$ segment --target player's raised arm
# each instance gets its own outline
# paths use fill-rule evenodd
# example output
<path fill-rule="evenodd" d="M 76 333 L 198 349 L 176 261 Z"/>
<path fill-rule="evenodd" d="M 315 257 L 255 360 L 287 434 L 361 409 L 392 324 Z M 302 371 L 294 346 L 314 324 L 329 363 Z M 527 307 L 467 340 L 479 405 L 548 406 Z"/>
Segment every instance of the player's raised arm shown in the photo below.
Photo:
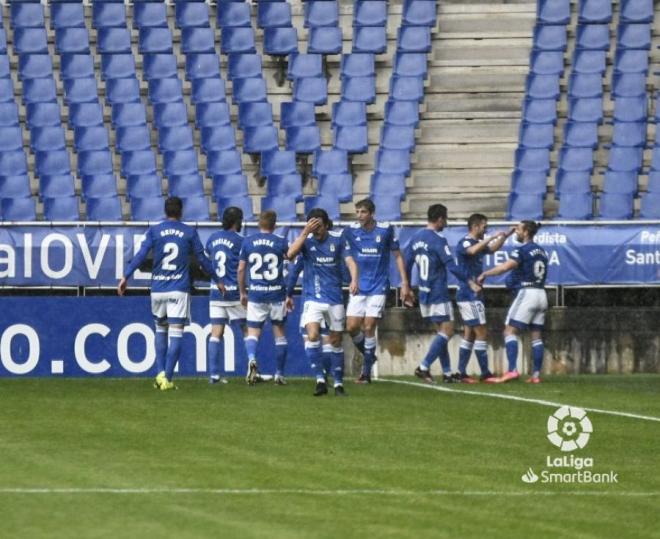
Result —
<path fill-rule="evenodd" d="M 482 285 L 486 278 L 492 276 L 496 276 L 505 273 L 514 269 L 519 265 L 517 260 L 510 259 L 482 273 L 477 279 L 477 284 Z"/>
<path fill-rule="evenodd" d="M 301 233 L 298 237 L 289 247 L 286 254 L 286 258 L 289 260 L 293 260 L 299 254 L 303 247 L 304 243 L 307 238 L 309 234 L 313 232 L 321 226 L 322 222 L 320 218 L 311 218 L 306 224 Z"/>
<path fill-rule="evenodd" d="M 488 244 L 488 248 L 491 253 L 498 251 L 503 245 L 507 238 L 511 236 L 515 231 L 516 226 L 512 226 L 506 232 L 502 231 L 495 235 L 495 237 L 491 239 L 490 243 Z"/>
<path fill-rule="evenodd" d="M 118 295 L 123 296 L 128 286 L 128 279 L 145 260 L 148 254 L 153 247 L 153 240 L 151 232 L 151 229 L 148 229 L 144 239 L 138 252 L 127 265 L 122 278 L 119 282 L 117 289 Z"/>

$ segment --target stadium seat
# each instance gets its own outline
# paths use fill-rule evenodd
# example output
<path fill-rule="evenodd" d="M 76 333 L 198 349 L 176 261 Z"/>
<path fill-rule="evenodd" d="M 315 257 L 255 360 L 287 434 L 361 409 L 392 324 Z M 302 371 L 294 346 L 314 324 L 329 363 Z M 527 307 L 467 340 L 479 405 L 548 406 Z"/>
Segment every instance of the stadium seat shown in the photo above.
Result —
<path fill-rule="evenodd" d="M 292 54 L 289 60 L 287 75 L 288 80 L 294 80 L 303 77 L 324 77 L 322 59 L 322 55 L 318 54 L 305 54 L 299 53 L 297 54 Z M 351 55 L 345 55 L 341 57 L 343 63 L 345 57 Z M 231 72 L 231 56 L 230 58 L 230 74 Z M 261 64 L 259 64 L 259 72 L 261 72 Z"/>
<path fill-rule="evenodd" d="M 66 197 L 62 197 L 48 198 L 44 197 L 43 201 L 44 209 L 44 218 L 49 221 L 76 221 L 80 220 L 79 209 L 79 199 L 75 196 L 70 196 Z"/>
<path fill-rule="evenodd" d="M 234 127 L 231 125 L 219 125 L 217 126 L 205 127 L 201 129 L 201 148 L 204 153 L 216 151 L 236 149 L 236 143 Z"/>
<path fill-rule="evenodd" d="M 189 150 L 194 148 L 193 133 L 189 125 L 180 125 L 182 126 L 165 127 L 161 127 L 158 132 L 158 147 L 161 152 L 184 150 Z"/>
<path fill-rule="evenodd" d="M 570 172 L 558 169 L 555 182 L 555 198 L 560 199 L 561 195 L 568 194 L 570 195 L 579 194 L 591 193 L 591 173 L 588 171 L 574 171 Z"/>
<path fill-rule="evenodd" d="M 245 221 L 255 220 L 252 205 L 252 199 L 246 195 L 235 195 L 237 196 L 223 197 L 218 197 L 216 201 L 217 202 L 218 216 L 221 217 L 225 209 L 232 206 L 241 208 L 243 212 L 243 217 Z"/>
<path fill-rule="evenodd" d="M 584 147 L 594 149 L 596 149 L 598 142 L 598 124 L 594 122 L 575 122 L 568 120 L 564 127 L 564 145 L 572 147 Z"/>
<path fill-rule="evenodd" d="M 222 102 L 226 100 L 225 91 L 225 84 L 223 79 L 218 77 L 212 78 L 196 79 L 192 81 L 191 88 L 192 86 L 191 99 L 193 104 L 216 102 Z"/>
<path fill-rule="evenodd" d="M 126 28 L 126 11 L 123 3 L 105 2 L 97 2 L 92 3 L 92 26 L 97 29 L 102 28 L 113 27 Z"/>
<path fill-rule="evenodd" d="M 69 105 L 73 103 L 83 103 L 98 102 L 99 93 L 95 77 L 87 77 L 89 78 L 72 79 L 64 80 L 64 86 L 65 102 Z"/>
<path fill-rule="evenodd" d="M 66 139 L 64 129 L 60 126 L 48 126 L 44 127 L 35 127 L 30 132 L 30 146 L 33 152 L 45 152 L 66 149 Z M 15 128 L 2 128 L 0 132 L 3 142 L 3 150 L 11 150 L 22 149 L 22 143 L 20 129 L 18 135 L 18 146 L 6 130 Z"/>
<path fill-rule="evenodd" d="M 30 178 L 25 174 L 21 175 L 10 175 L 0 176 L 0 199 L 11 198 L 23 198 L 31 196 L 30 187 Z"/>
<path fill-rule="evenodd" d="M 144 104 L 140 103 L 126 103 L 114 105 L 112 108 L 111 118 L 112 124 L 115 128 L 120 127 L 125 127 L 141 125 L 146 125 L 146 110 Z M 154 116 L 159 107 L 155 106 L 154 105 Z M 103 117 L 101 111 L 101 121 Z"/>
<path fill-rule="evenodd" d="M 425 53 L 396 53 L 395 56 L 393 70 L 393 75 L 399 77 L 417 77 L 426 79 L 428 74 L 428 63 Z"/>
<path fill-rule="evenodd" d="M 642 166 L 643 154 L 643 148 L 635 147 L 625 147 L 613 146 L 610 150 L 608 161 L 608 169 L 610 170 L 623 172 L 630 171 L 640 171 Z"/>
<path fill-rule="evenodd" d="M 362 102 L 340 101 L 332 104 L 332 124 L 343 127 L 348 126 L 361 126 L 367 124 L 367 119 L 366 104 Z"/>
<path fill-rule="evenodd" d="M 660 171 L 660 147 L 658 146 L 654 146 L 653 149 L 650 169 L 650 173 L 654 172 L 655 171 Z"/>
<path fill-rule="evenodd" d="M 154 172 L 150 174 L 127 176 L 126 181 L 126 194 L 128 199 L 135 198 L 146 198 L 155 196 L 160 197 L 162 194 L 162 180 L 160 176 Z"/>
<path fill-rule="evenodd" d="M 81 28 L 85 28 L 85 19 L 84 6 L 80 3 L 50 3 L 50 27 L 55 30 L 62 28 L 71 28 L 76 27 Z"/>
<path fill-rule="evenodd" d="M 266 28 L 264 31 L 264 53 L 273 56 L 285 56 L 298 51 L 298 38 L 297 31 L 294 27 L 278 28 Z"/>
<path fill-rule="evenodd" d="M 618 73 L 614 72 L 612 80 L 612 88 L 611 93 L 614 98 L 621 97 L 639 97 L 646 96 L 646 74 L 642 73 Z"/>
<path fill-rule="evenodd" d="M 274 210 L 277 214 L 277 218 L 279 222 L 293 222 L 297 221 L 296 208 L 296 202 L 294 198 L 290 196 L 266 196 L 261 199 L 261 210 Z"/>
<path fill-rule="evenodd" d="M 419 104 L 414 101 L 402 101 L 388 100 L 385 105 L 385 122 L 394 125 L 412 125 L 417 126 L 419 123 Z"/>
<path fill-rule="evenodd" d="M 212 182 L 213 198 L 226 198 L 232 196 L 248 196 L 247 178 L 241 174 L 230 174 L 228 175 L 219 175 L 213 176 Z"/>
<path fill-rule="evenodd" d="M 225 27 L 221 34 L 221 51 L 223 54 L 242 53 L 256 53 L 255 44 L 255 37 L 253 29 L 250 27 Z"/>
<path fill-rule="evenodd" d="M 397 36 L 397 52 L 406 52 L 429 53 L 431 50 L 431 31 L 429 27 L 415 26 L 405 26 L 398 29 Z"/>
<path fill-rule="evenodd" d="M 569 79 L 568 90 L 569 97 L 578 98 L 584 98 L 601 97 L 603 94 L 603 80 L 600 74 L 590 74 L 572 73 Z"/>
<path fill-rule="evenodd" d="M 123 219 L 120 199 L 116 196 L 94 197 L 89 196 L 86 200 L 86 212 L 88 221 L 122 221 Z"/>
<path fill-rule="evenodd" d="M 84 175 L 107 174 L 113 174 L 113 162 L 112 155 L 109 149 L 104 150 L 100 150 L 79 152 L 78 157 L 78 173 L 80 176 Z"/>
<path fill-rule="evenodd" d="M 376 96 L 376 80 L 375 76 L 342 76 L 341 83 L 341 99 L 345 101 L 358 101 L 370 104 L 375 102 Z M 392 77 L 392 88 L 394 88 L 395 82 L 400 78 Z M 394 90 L 392 90 L 391 95 L 393 99 L 398 99 L 398 95 L 394 95 Z"/>
<path fill-rule="evenodd" d="M 186 54 L 215 53 L 215 36 L 213 30 L 210 28 L 183 28 L 181 32 L 181 53 Z"/>
<path fill-rule="evenodd" d="M 256 78 L 247 78 L 234 80 L 233 85 L 233 97 L 235 102 L 239 103 L 261 101 L 267 101 L 267 90 L 265 81 L 261 76 Z"/>
<path fill-rule="evenodd" d="M 563 52 L 557 51 L 543 51 L 533 50 L 530 57 L 530 73 L 533 73 L 541 75 L 560 75 L 564 69 L 564 59 Z"/>
<path fill-rule="evenodd" d="M 28 79 L 23 82 L 23 102 L 26 104 L 34 103 L 55 102 L 57 95 L 55 82 L 53 78 L 42 78 L 38 79 Z"/>
<path fill-rule="evenodd" d="M 5 54 L 0 53 L 0 79 L 6 79 L 10 77 L 12 72 L 8 56 Z"/>
<path fill-rule="evenodd" d="M 526 219 L 539 220 L 543 218 L 543 204 L 544 196 L 535 194 L 526 194 L 510 193 L 508 200 L 508 208 L 507 212 L 509 220 L 517 221 Z"/>
<path fill-rule="evenodd" d="M 22 150 L 6 151 L 0 152 L 0 176 L 15 176 L 26 175 L 28 171 L 26 157 L 24 151 Z"/>
<path fill-rule="evenodd" d="M 534 29 L 533 38 L 533 45 L 534 49 L 542 51 L 565 51 L 567 46 L 566 26 L 560 25 L 553 25 L 537 24 Z"/>
<path fill-rule="evenodd" d="M 321 76 L 322 77 L 310 77 L 298 78 L 293 81 L 293 92 L 294 100 L 307 103 L 311 103 L 318 106 L 325 104 L 327 102 L 328 92 L 327 81 L 325 77 Z"/>
<path fill-rule="evenodd" d="M 573 59 L 573 73 L 597 73 L 604 74 L 606 67 L 606 51 L 600 50 L 576 50 Z"/>
<path fill-rule="evenodd" d="M 35 152 L 35 168 L 37 176 L 48 175 L 55 175 L 70 174 L 71 172 L 69 153 L 65 150 L 56 150 L 58 151 Z M 14 173 L 18 174 L 22 172 L 17 171 Z"/>
<path fill-rule="evenodd" d="M 165 3 L 155 2 L 134 2 L 133 25 L 134 28 L 139 29 L 145 27 L 167 27 L 167 7 Z"/>
<path fill-rule="evenodd" d="M 152 174 L 156 174 L 157 170 L 155 156 L 152 150 L 136 150 L 134 151 L 126 151 L 121 154 L 121 172 L 124 177 L 133 176 Z"/>
<path fill-rule="evenodd" d="M 18 126 L 12 126 L 10 127 L 0 127 L 0 140 L 2 140 L 2 148 L 0 151 L 4 151 L 23 150 L 22 129 Z M 63 130 L 60 134 L 64 135 Z"/>
<path fill-rule="evenodd" d="M 368 131 L 366 125 L 359 125 L 357 126 L 334 126 L 333 133 L 333 144 L 335 148 L 346 151 L 349 153 L 366 153 L 368 150 Z"/>
<path fill-rule="evenodd" d="M 646 23 L 644 24 L 621 24 L 618 26 L 617 37 L 617 49 L 642 49 L 649 50 L 651 47 L 651 25 Z"/>
<path fill-rule="evenodd" d="M 579 4 L 579 11 L 578 22 L 582 24 L 605 23 L 610 23 L 612 19 L 612 3 L 608 0 L 581 0 Z"/>
<path fill-rule="evenodd" d="M 406 179 L 405 175 L 401 174 L 376 173 L 371 176 L 370 187 L 370 197 L 374 197 L 386 195 L 393 196 L 398 196 L 400 200 L 404 200 L 406 189 Z"/>
<path fill-rule="evenodd" d="M 239 54 L 230 54 L 228 57 L 228 76 L 230 80 L 242 78 L 249 78 L 260 77 L 263 71 L 262 66 L 261 56 L 257 54 Z"/>
<path fill-rule="evenodd" d="M 647 73 L 649 66 L 649 52 L 645 50 L 617 49 L 614 60 L 614 73 Z"/>
<path fill-rule="evenodd" d="M 196 124 L 198 128 L 215 126 L 228 125 L 231 123 L 231 114 L 229 109 L 229 105 L 225 102 L 215 102 L 213 103 L 200 103 L 195 106 L 195 112 Z"/>
<path fill-rule="evenodd" d="M 607 170 L 604 175 L 603 188 L 603 192 L 608 193 L 625 194 L 636 195 L 638 191 L 638 176 L 636 171 L 622 172 L 618 172 Z"/>
<path fill-rule="evenodd" d="M 347 173 L 340 174 L 328 174 L 318 175 L 318 189 L 319 195 L 335 197 L 339 202 L 351 202 L 353 195 L 353 179 L 351 175 Z"/>
<path fill-rule="evenodd" d="M 433 0 L 406 0 L 403 5 L 403 11 L 402 24 L 413 26 L 427 26 L 431 27 L 435 26 L 436 20 L 436 2 Z"/>
<path fill-rule="evenodd" d="M 180 28 L 199 27 L 210 27 L 210 22 L 208 8 L 204 2 L 177 2 L 175 5 L 175 18 L 176 26 Z"/>
<path fill-rule="evenodd" d="M 175 196 L 184 198 L 191 197 L 204 196 L 204 189 L 202 176 L 196 173 L 180 175 L 172 175 L 168 177 L 168 192 L 170 196 Z"/>
<path fill-rule="evenodd" d="M 648 178 L 647 191 L 650 193 L 660 194 L 660 172 L 654 170 L 650 170 L 648 174 Z"/>
<path fill-rule="evenodd" d="M 547 189 L 547 177 L 545 173 L 530 173 L 519 171 L 512 172 L 511 191 L 518 194 L 537 195 L 541 195 L 545 196 Z"/>
<path fill-rule="evenodd" d="M 601 50 L 608 51 L 610 44 L 610 39 L 609 26 L 606 24 L 582 24 L 577 27 L 576 46 L 577 49 L 595 50 Z"/>
<path fill-rule="evenodd" d="M 359 27 L 363 26 L 370 27 L 385 27 L 387 20 L 387 2 L 380 0 L 358 0 L 354 3 L 353 14 L 353 27 Z M 410 1 L 404 7 L 404 19 L 407 12 L 411 12 Z M 404 24 L 419 26 L 423 25 L 412 22 L 405 22 Z"/>
<path fill-rule="evenodd" d="M 227 151 L 209 152 L 207 156 L 207 175 L 212 177 L 218 175 L 242 174 L 243 173 L 240 153 L 236 150 L 225 150 Z"/>
<path fill-rule="evenodd" d="M 338 27 L 333 27 L 325 26 L 323 27 L 311 27 L 309 31 L 308 40 L 308 52 L 315 54 L 338 54 L 342 52 L 342 30 Z"/>
<path fill-rule="evenodd" d="M 172 54 L 166 53 L 164 54 L 145 54 L 143 57 L 143 73 L 144 79 L 148 82 L 155 79 L 172 78 L 176 78 L 178 75 L 178 71 L 176 57 Z"/>
<path fill-rule="evenodd" d="M 633 205 L 633 194 L 606 193 L 601 193 L 599 201 L 599 219 L 625 220 L 632 219 L 634 210 Z"/>
<path fill-rule="evenodd" d="M 523 121 L 520 126 L 519 133 L 519 145 L 526 148 L 551 148 L 554 144 L 554 125 L 550 123 L 548 124 L 538 124 L 525 122 Z"/>
<path fill-rule="evenodd" d="M 357 27 L 353 29 L 353 51 L 357 53 L 364 53 L 383 54 L 387 49 L 387 31 L 385 27 L 376 26 L 372 27 Z M 399 43 L 402 52 L 429 52 L 430 44 L 428 50 L 424 50 L 424 45 L 416 43 L 407 35 L 405 41 Z M 406 27 L 409 28 L 421 28 L 419 27 Z M 403 48 L 403 42 L 407 47 Z"/>
<path fill-rule="evenodd" d="M 267 102 L 248 102 L 239 104 L 238 111 L 238 124 L 240 128 L 254 127 L 273 124 L 273 114 L 271 104 Z"/>
<path fill-rule="evenodd" d="M 182 82 L 177 78 L 167 78 L 165 79 L 153 79 L 148 82 L 148 89 L 149 101 L 153 104 L 163 103 L 182 102 L 183 100 Z"/>
<path fill-rule="evenodd" d="M 620 23 L 649 23 L 653 22 L 654 10 L 653 0 L 622 0 L 620 7 Z"/>
<path fill-rule="evenodd" d="M 257 5 L 257 27 L 262 28 L 287 27 L 292 27 L 292 21 L 291 6 L 286 2 L 259 2 Z"/>
<path fill-rule="evenodd" d="M 547 172 L 550 167 L 550 157 L 548 149 L 536 149 L 518 148 L 515 152 L 515 169 L 527 172 Z"/>
<path fill-rule="evenodd" d="M 375 215 L 377 220 L 384 221 L 396 221 L 401 219 L 400 202 L 400 197 L 396 195 L 379 195 L 373 197 L 372 200 L 376 207 Z"/>
<path fill-rule="evenodd" d="M 187 197 L 182 197 L 183 205 L 183 216 L 186 221 L 208 221 L 210 220 L 208 199 L 204 196 L 189 196 Z"/>
<path fill-rule="evenodd" d="M 293 151 L 275 150 L 273 151 L 264 152 L 261 157 L 260 172 L 260 176 L 267 177 L 273 175 L 284 175 L 297 173 L 296 164 L 296 157 Z"/>
<path fill-rule="evenodd" d="M 14 102 L 14 89 L 12 79 L 8 77 L 6 78 L 0 79 L 0 103 Z"/>
<path fill-rule="evenodd" d="M 291 127 L 313 126 L 316 125 L 315 112 L 315 108 L 313 103 L 308 103 L 296 101 L 291 102 L 281 102 L 280 109 L 280 128 L 285 129 Z"/>
<path fill-rule="evenodd" d="M 304 212 L 306 216 L 313 208 L 320 208 L 325 210 L 331 220 L 339 220 L 341 216 L 339 201 L 336 197 L 330 194 L 321 194 L 314 196 L 310 196 L 304 197 Z"/>
<path fill-rule="evenodd" d="M 103 125 L 103 109 L 97 101 L 96 103 L 87 103 L 71 104 L 69 107 L 69 124 L 71 127 L 80 126 L 84 126 L 88 127 L 92 126 Z M 40 110 L 34 113 L 43 120 L 46 115 L 59 118 L 59 107 L 52 107 L 52 109 L 47 109 L 44 104 Z"/>
<path fill-rule="evenodd" d="M 169 28 L 151 27 L 144 27 L 139 30 L 138 48 L 139 54 L 171 54 L 173 50 L 172 35 Z"/>
<path fill-rule="evenodd" d="M 100 175 L 81 176 L 81 197 L 86 200 L 92 198 L 96 198 L 117 197 L 117 180 L 114 174 L 104 174 Z M 89 216 L 89 205 L 87 210 Z"/>
<path fill-rule="evenodd" d="M 304 1 L 304 28 L 327 27 L 334 27 L 338 26 L 339 20 L 339 6 L 336 0 L 327 1 L 319 0 Z"/>
<path fill-rule="evenodd" d="M 198 160 L 196 150 L 189 150 L 168 151 L 163 152 L 164 167 L 166 176 L 195 174 L 199 172 Z"/>
<path fill-rule="evenodd" d="M 48 176 L 44 175 L 39 178 L 39 198 L 71 197 L 75 196 L 74 185 L 74 179 L 69 173 L 64 175 L 56 175 Z"/>
<path fill-rule="evenodd" d="M 594 164 L 593 159 L 593 150 L 590 148 L 563 146 L 560 150 L 559 155 L 558 162 L 560 170 L 578 172 L 587 171 L 592 172 Z"/>
<path fill-rule="evenodd" d="M 126 151 L 149 150 L 151 149 L 150 129 L 145 125 L 135 125 L 137 126 L 117 127 L 116 131 L 115 148 L 117 152 L 121 153 Z"/>
<path fill-rule="evenodd" d="M 612 141 L 615 146 L 628 146 L 645 147 L 647 139 L 647 128 L 645 123 L 627 122 L 615 122 L 614 127 Z M 656 130 L 656 134 L 660 134 L 660 130 Z"/>
<path fill-rule="evenodd" d="M 306 154 L 313 153 L 321 147 L 320 129 L 315 125 L 311 126 L 301 126 L 291 127 L 286 129 L 286 149 L 301 154 Z"/>
<path fill-rule="evenodd" d="M 251 19 L 250 4 L 241 2 L 223 1 L 218 3 L 217 16 L 218 26 L 224 30 L 227 28 L 246 27 L 251 27 Z"/>
<path fill-rule="evenodd" d="M 66 54 L 61 56 L 61 63 L 60 70 L 62 80 L 85 78 L 91 78 L 95 77 L 94 62 L 92 55 L 80 54 L 70 55 Z"/>
<path fill-rule="evenodd" d="M 38 2 L 27 2 L 15 1 L 10 3 L 10 26 L 15 29 L 24 28 L 42 28 L 45 24 L 43 6 Z"/>
<path fill-rule="evenodd" d="M 106 82 L 106 100 L 108 104 L 113 105 L 121 103 L 140 103 L 140 85 L 136 77 L 130 77 L 132 78 L 111 79 Z"/>
<path fill-rule="evenodd" d="M 188 124 L 188 112 L 185 103 L 179 102 L 173 103 L 164 103 L 154 105 L 154 122 L 157 128 L 179 126 Z"/>
<path fill-rule="evenodd" d="M 35 200 L 31 197 L 25 197 L 23 198 L 4 198 L 0 200 L 0 212 L 3 221 L 32 221 L 36 220 Z"/>
<path fill-rule="evenodd" d="M 131 218 L 135 221 L 161 221 L 165 219 L 164 210 L 164 200 L 162 196 L 153 196 L 151 197 L 131 197 L 130 203 L 131 209 Z"/>
<path fill-rule="evenodd" d="M 613 117 L 616 122 L 635 122 L 646 121 L 647 113 L 647 98 L 645 97 L 627 98 L 618 98 L 614 99 L 614 108 Z"/>
<path fill-rule="evenodd" d="M 101 54 L 127 54 L 132 52 L 131 45 L 131 38 L 129 30 L 126 28 L 102 28 L 97 31 L 97 51 Z"/>
<path fill-rule="evenodd" d="M 390 97 L 394 100 L 402 100 L 409 101 L 413 100 L 421 102 L 424 97 L 424 81 L 422 77 L 401 77 L 393 76 L 390 80 Z"/>
<path fill-rule="evenodd" d="M 592 122 L 601 123 L 603 119 L 603 100 L 601 96 L 596 98 L 569 98 L 569 113 L 568 118 L 573 121 L 580 122 Z"/>
<path fill-rule="evenodd" d="M 18 77 L 22 80 L 37 78 L 53 77 L 53 68 L 50 56 L 47 54 L 27 54 L 19 56 L 18 61 Z"/>
<path fill-rule="evenodd" d="M 567 25 L 570 21 L 570 0 L 541 0 L 538 2 L 537 13 L 537 20 L 543 24 L 556 25 Z"/>
<path fill-rule="evenodd" d="M 107 80 L 117 78 L 121 78 L 136 77 L 136 68 L 134 58 L 132 54 L 113 54 L 111 55 L 101 55 L 101 76 L 103 80 Z"/>
<path fill-rule="evenodd" d="M 559 207 L 557 217 L 558 219 L 573 220 L 587 220 L 593 218 L 593 195 L 589 192 L 587 193 L 572 193 L 561 198 L 559 202 Z"/>
<path fill-rule="evenodd" d="M 291 173 L 293 174 L 276 175 L 278 174 L 269 175 L 266 182 L 267 196 L 270 197 L 288 197 L 292 198 L 297 202 L 303 201 L 302 186 L 302 179 L 299 173 Z"/>
<path fill-rule="evenodd" d="M 649 192 L 641 197 L 640 209 L 640 213 L 639 215 L 640 219 L 651 219 L 656 220 L 660 219 L 660 193 L 655 192 L 653 193 Z"/>
<path fill-rule="evenodd" d="M 219 57 L 214 53 L 212 54 L 189 54 L 186 58 L 185 67 L 186 79 L 190 80 L 202 78 L 220 78 L 220 64 Z"/>
<path fill-rule="evenodd" d="M 375 171 L 379 173 L 396 174 L 402 174 L 406 176 L 410 175 L 410 153 L 406 150 L 393 150 L 379 149 L 376 154 L 375 167 Z"/>
<path fill-rule="evenodd" d="M 315 153 L 312 168 L 312 172 L 313 176 L 318 177 L 325 175 L 336 175 L 347 174 L 349 173 L 348 162 L 348 156 L 346 151 L 335 149 L 331 149 L 329 150 L 320 150 Z"/>
<path fill-rule="evenodd" d="M 5 127 L 14 126 L 18 126 L 19 122 L 18 107 L 16 103 L 12 102 L 10 103 L 0 103 L 0 126 Z M 58 117 L 59 115 L 59 106 L 58 108 Z"/>
<path fill-rule="evenodd" d="M 382 125 L 380 137 L 380 147 L 384 149 L 399 150 L 405 150 L 412 151 L 415 146 L 415 128 L 412 126 L 396 126 L 385 124 Z"/>

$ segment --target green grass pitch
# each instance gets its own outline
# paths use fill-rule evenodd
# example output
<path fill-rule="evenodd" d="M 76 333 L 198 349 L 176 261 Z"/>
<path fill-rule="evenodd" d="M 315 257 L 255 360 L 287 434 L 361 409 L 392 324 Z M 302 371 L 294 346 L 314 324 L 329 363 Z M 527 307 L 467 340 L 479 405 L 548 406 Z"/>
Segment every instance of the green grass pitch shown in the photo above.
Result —
<path fill-rule="evenodd" d="M 660 421 L 589 412 L 594 431 L 587 446 L 573 454 L 594 459 L 593 472 L 616 471 L 618 484 L 525 484 L 520 476 L 531 467 L 538 475 L 546 466 L 546 458 L 562 456 L 547 439 L 546 423 L 553 406 L 384 382 L 361 387 L 348 382 L 349 398 L 312 398 L 312 380 L 294 380 L 286 388 L 264 383 L 249 389 L 240 379 L 210 387 L 203 379 L 179 379 L 179 392 L 156 392 L 148 380 L 90 379 L 0 379 L 0 511 L 3 538 L 192 537 L 254 538 L 373 537 L 621 538 L 660 536 L 657 520 L 660 497 Z M 468 392 L 502 394 L 660 418 L 660 375 L 554 377 L 537 387 L 515 382 L 505 386 L 455 386 Z"/>

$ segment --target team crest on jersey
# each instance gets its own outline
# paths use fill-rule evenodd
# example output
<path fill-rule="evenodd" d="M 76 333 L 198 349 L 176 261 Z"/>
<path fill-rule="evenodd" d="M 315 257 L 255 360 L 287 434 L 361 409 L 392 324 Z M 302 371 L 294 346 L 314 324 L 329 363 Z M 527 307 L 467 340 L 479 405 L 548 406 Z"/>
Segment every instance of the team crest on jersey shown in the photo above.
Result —
<path fill-rule="evenodd" d="M 331 252 L 335 252 L 335 247 L 334 245 L 330 245 L 330 250 Z"/>
<path fill-rule="evenodd" d="M 378 235 L 376 237 L 376 242 L 379 243 L 381 242 L 381 237 L 382 236 Z"/>

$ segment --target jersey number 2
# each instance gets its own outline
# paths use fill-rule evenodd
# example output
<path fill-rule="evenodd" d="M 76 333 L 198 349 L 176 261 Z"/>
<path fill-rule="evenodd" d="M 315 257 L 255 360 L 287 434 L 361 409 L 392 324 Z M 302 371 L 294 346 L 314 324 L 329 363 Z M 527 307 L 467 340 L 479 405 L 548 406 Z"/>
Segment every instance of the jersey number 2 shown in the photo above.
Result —
<path fill-rule="evenodd" d="M 275 254 L 269 253 L 262 256 L 260 253 L 253 253 L 249 255 L 248 261 L 250 265 L 250 280 L 261 280 L 272 281 L 278 278 L 278 258 Z M 267 267 L 262 270 L 264 263 Z"/>
<path fill-rule="evenodd" d="M 171 262 L 178 256 L 179 251 L 178 244 L 170 242 L 165 244 L 163 248 L 165 255 L 162 262 L 162 268 L 167 271 L 177 271 L 177 266 Z"/>

